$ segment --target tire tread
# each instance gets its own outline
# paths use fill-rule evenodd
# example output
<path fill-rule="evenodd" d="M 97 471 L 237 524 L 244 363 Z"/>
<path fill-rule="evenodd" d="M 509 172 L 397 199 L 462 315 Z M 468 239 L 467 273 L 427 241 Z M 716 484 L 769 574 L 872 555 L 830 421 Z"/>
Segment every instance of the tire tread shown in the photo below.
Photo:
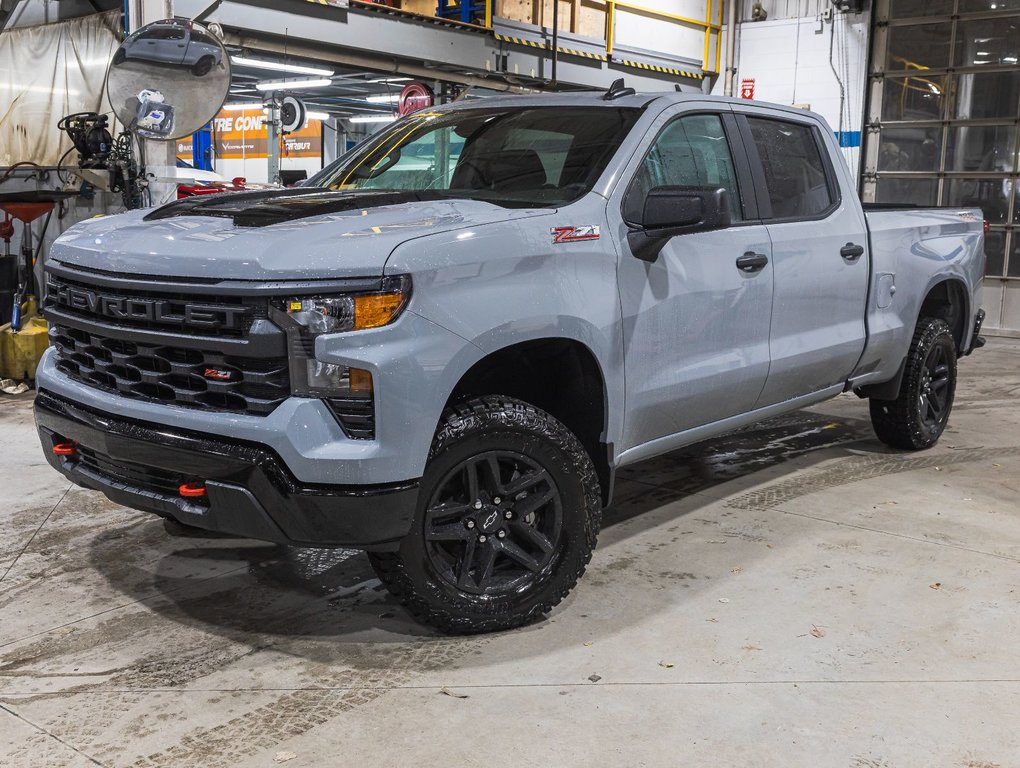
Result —
<path fill-rule="evenodd" d="M 927 317 L 919 320 L 912 338 L 905 370 L 899 393 L 895 400 L 870 400 L 869 405 L 872 424 L 878 439 L 891 447 L 904 450 L 920 450 L 933 446 L 941 433 L 932 440 L 920 430 L 916 411 L 915 392 L 922 374 L 927 354 L 933 345 L 946 338 L 955 346 L 949 326 L 942 318 Z M 951 385 L 955 388 L 956 362 L 952 357 Z M 949 408 L 953 404 L 950 398 Z"/>

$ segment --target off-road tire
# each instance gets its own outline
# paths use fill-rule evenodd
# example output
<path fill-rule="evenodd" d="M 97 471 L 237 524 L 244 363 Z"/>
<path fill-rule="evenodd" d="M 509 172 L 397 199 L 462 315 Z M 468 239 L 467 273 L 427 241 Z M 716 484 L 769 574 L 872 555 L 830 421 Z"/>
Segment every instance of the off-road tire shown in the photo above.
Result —
<path fill-rule="evenodd" d="M 929 317 L 920 319 L 916 327 L 909 352 L 898 397 L 894 400 L 870 400 L 870 415 L 876 435 L 882 442 L 897 449 L 916 450 L 929 448 L 936 443 L 945 429 L 954 401 L 957 376 L 956 345 L 948 325 L 943 319 Z M 938 418 L 933 418 L 927 406 L 932 376 L 931 366 L 940 370 L 944 367 L 945 380 L 943 402 Z M 932 366 L 932 359 L 939 360 L 938 365 Z"/>
<path fill-rule="evenodd" d="M 504 630 L 522 626 L 543 617 L 567 596 L 588 565 L 598 536 L 602 509 L 600 487 L 592 461 L 576 436 L 554 417 L 528 403 L 505 396 L 485 396 L 466 400 L 445 410 L 437 429 L 420 489 L 417 509 L 411 532 L 404 538 L 398 551 L 368 553 L 378 578 L 417 620 L 451 634 L 469 634 Z M 521 456 L 544 470 L 558 492 L 553 503 L 558 511 L 559 531 L 544 571 L 525 575 L 522 587 L 506 593 L 486 594 L 468 592 L 439 571 L 427 533 L 435 524 L 425 522 L 431 514 L 428 505 L 463 464 L 502 451 Z M 472 534 L 482 532 L 471 521 Z M 523 525 L 527 516 L 514 524 Z M 532 515 L 529 524 L 539 519 Z"/>
<path fill-rule="evenodd" d="M 203 77 L 211 71 L 215 63 L 214 57 L 210 56 L 204 56 L 195 63 L 191 68 L 192 74 L 198 77 Z"/>

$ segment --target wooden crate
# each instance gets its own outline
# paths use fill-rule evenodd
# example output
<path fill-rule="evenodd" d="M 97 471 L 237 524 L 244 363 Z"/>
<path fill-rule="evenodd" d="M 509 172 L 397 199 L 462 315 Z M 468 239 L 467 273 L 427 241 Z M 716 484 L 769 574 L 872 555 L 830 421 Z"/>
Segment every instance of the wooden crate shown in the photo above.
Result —
<path fill-rule="evenodd" d="M 605 39 L 606 27 L 607 4 L 602 0 L 494 0 L 493 16 L 551 28 L 553 16 L 553 2 L 559 2 L 559 30 L 598 39 Z"/>

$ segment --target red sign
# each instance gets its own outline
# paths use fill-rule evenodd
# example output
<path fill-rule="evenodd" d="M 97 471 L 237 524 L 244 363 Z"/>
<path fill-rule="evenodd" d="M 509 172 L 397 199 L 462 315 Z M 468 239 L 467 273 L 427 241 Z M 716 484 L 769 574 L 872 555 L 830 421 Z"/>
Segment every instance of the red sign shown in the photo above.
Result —
<path fill-rule="evenodd" d="M 740 85 L 740 98 L 750 100 L 754 100 L 755 88 L 755 79 L 742 79 Z"/>
<path fill-rule="evenodd" d="M 398 113 L 402 117 L 434 105 L 434 92 L 426 85 L 415 81 L 405 86 L 401 91 L 398 104 Z"/>

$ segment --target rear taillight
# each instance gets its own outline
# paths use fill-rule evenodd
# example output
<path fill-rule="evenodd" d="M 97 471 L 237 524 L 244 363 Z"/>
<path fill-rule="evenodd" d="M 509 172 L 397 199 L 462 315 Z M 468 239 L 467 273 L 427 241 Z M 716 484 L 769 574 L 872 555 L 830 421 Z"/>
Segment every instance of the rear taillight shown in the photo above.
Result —
<path fill-rule="evenodd" d="M 988 235 L 990 231 L 990 223 L 988 220 L 984 220 L 983 223 L 983 230 L 985 235 Z"/>

